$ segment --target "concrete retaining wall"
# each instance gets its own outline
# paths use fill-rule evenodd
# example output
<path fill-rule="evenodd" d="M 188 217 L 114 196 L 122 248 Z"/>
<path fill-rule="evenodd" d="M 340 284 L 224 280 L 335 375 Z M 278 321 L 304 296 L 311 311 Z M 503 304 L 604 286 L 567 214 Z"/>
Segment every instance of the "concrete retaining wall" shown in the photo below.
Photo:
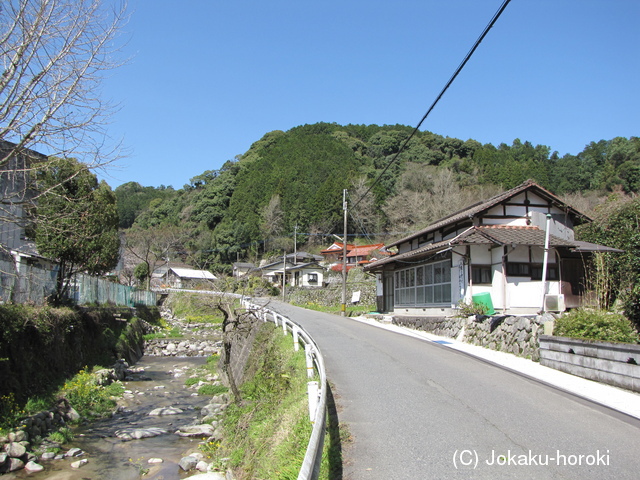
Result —
<path fill-rule="evenodd" d="M 640 393 L 640 345 L 600 342 L 553 336 L 541 335 L 539 340 L 540 344 L 540 364 L 581 377 L 635 391 Z"/>

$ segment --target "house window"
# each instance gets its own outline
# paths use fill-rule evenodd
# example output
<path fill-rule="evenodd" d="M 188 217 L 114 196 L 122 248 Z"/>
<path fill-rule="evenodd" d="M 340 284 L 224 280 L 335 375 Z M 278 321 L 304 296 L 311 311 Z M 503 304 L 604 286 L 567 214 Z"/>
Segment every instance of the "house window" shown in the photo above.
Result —
<path fill-rule="evenodd" d="M 542 280 L 542 275 L 543 265 L 541 264 L 520 263 L 516 262 L 509 262 L 507 265 L 507 276 L 525 277 L 529 277 L 533 280 Z M 559 280 L 559 270 L 557 264 L 547 264 L 547 273 L 546 280 Z"/>
<path fill-rule="evenodd" d="M 492 284 L 492 267 L 489 265 L 472 265 L 472 282 L 474 285 L 487 284 Z"/>
<path fill-rule="evenodd" d="M 318 274 L 316 273 L 310 273 L 308 276 L 308 280 L 309 284 L 317 284 L 318 282 Z"/>
<path fill-rule="evenodd" d="M 546 280 L 559 280 L 558 269 L 557 264 L 547 264 Z M 542 280 L 542 276 L 543 264 L 531 264 L 531 280 Z"/>
<path fill-rule="evenodd" d="M 531 275 L 530 263 L 528 263 L 509 262 L 507 265 L 507 276 L 530 277 Z"/>
<path fill-rule="evenodd" d="M 395 272 L 395 304 L 405 306 L 426 306 L 434 304 L 446 304 L 451 302 L 451 260 L 447 260 L 410 268 Z"/>

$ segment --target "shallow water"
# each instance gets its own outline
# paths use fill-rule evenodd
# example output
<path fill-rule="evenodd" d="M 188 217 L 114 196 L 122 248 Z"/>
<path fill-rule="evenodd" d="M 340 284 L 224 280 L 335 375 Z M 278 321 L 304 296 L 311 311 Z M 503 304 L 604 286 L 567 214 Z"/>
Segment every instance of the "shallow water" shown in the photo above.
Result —
<path fill-rule="evenodd" d="M 142 478 L 160 480 L 174 480 L 185 478 L 198 472 L 184 473 L 177 464 L 182 457 L 198 449 L 198 445 L 203 439 L 184 438 L 174 434 L 178 427 L 198 422 L 200 409 L 211 399 L 207 396 L 192 396 L 195 390 L 189 389 L 184 385 L 187 369 L 200 366 L 207 360 L 203 357 L 144 357 L 135 365 L 135 369 L 144 370 L 131 376 L 135 379 L 123 382 L 126 390 L 133 391 L 123 400 L 124 410 L 107 419 L 74 429 L 75 439 L 64 448 L 78 447 L 84 451 L 83 456 L 39 463 L 46 468 L 43 472 L 29 474 L 24 470 L 5 475 L 1 479 L 68 480 L 129 480 Z M 152 427 L 167 430 L 166 434 L 150 438 L 124 441 L 115 436 L 115 431 L 126 428 L 147 428 Z M 149 412 L 157 407 L 178 407 L 184 412 L 176 415 L 148 416 Z M 70 463 L 84 458 L 88 459 L 88 463 L 77 470 L 71 468 Z M 149 458 L 161 458 L 164 462 L 153 466 L 148 464 Z M 141 468 L 150 470 L 141 478 Z"/>

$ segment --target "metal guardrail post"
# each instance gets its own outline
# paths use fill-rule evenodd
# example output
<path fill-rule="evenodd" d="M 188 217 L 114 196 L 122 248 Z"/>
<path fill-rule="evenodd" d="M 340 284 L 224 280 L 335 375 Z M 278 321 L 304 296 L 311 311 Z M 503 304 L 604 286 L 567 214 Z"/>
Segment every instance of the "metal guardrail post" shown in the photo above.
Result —
<path fill-rule="evenodd" d="M 299 351 L 299 337 L 298 328 L 295 324 L 292 327 L 292 333 L 294 345 L 294 351 Z"/>

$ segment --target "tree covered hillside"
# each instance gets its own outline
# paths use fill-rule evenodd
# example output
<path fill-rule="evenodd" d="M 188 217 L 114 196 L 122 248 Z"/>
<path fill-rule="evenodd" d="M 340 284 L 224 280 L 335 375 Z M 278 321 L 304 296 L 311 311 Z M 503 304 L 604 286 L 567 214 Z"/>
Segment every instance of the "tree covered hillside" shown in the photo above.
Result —
<path fill-rule="evenodd" d="M 116 188 L 122 226 L 139 235 L 143 231 L 159 239 L 171 232 L 171 249 L 194 265 L 219 270 L 234 261 L 270 252 L 292 251 L 294 229 L 300 245 L 321 238 L 318 243 L 328 243 L 331 239 L 315 236 L 342 232 L 342 191 L 348 189 L 351 216 L 349 233 L 376 236 L 387 242 L 389 232 L 398 234 L 419 228 L 446 214 L 531 178 L 557 194 L 618 191 L 634 194 L 640 190 L 640 139 L 635 137 L 593 142 L 578 154 L 560 157 L 548 147 L 518 140 L 497 146 L 442 136 L 427 131 L 418 133 L 402 148 L 414 128 L 401 125 L 342 125 L 319 123 L 268 133 L 241 156 L 224 164 L 221 169 L 206 171 L 181 189 L 142 187 L 134 181 Z"/>

